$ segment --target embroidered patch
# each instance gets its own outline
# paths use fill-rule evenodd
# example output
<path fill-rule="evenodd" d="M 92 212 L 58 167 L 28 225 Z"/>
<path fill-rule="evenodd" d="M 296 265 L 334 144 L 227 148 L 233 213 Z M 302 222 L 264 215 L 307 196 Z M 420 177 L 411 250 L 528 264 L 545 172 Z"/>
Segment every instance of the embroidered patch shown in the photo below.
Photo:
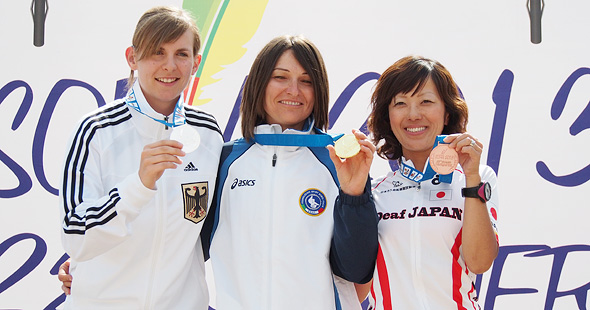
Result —
<path fill-rule="evenodd" d="M 198 223 L 204 219 L 207 213 L 208 193 L 208 182 L 198 182 L 194 183 L 181 184 L 182 188 L 184 204 L 184 218 L 193 222 Z"/>
<path fill-rule="evenodd" d="M 319 216 L 325 211 L 326 207 L 326 198 L 324 194 L 320 190 L 311 188 L 312 189 L 308 189 L 301 194 L 299 202 L 302 210 L 307 214 L 311 216 Z"/>

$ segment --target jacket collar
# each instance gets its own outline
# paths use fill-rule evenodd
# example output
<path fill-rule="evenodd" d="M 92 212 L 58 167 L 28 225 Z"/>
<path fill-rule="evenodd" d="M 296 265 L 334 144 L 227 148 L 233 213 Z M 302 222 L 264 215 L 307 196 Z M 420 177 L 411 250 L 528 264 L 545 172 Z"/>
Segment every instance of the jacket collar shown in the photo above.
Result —
<path fill-rule="evenodd" d="M 254 134 L 312 134 L 314 128 L 313 126 L 315 122 L 311 115 L 305 122 L 303 130 L 289 129 L 283 130 L 279 124 L 263 124 L 256 126 L 254 130 Z"/>

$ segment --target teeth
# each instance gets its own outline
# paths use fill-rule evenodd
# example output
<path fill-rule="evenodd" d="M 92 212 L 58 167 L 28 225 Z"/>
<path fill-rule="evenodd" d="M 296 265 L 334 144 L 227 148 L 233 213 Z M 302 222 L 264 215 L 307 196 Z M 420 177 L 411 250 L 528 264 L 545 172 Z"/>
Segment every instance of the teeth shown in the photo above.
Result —
<path fill-rule="evenodd" d="M 282 104 L 296 106 L 301 104 L 299 102 L 287 101 L 281 101 Z"/>
<path fill-rule="evenodd" d="M 165 83 L 171 83 L 177 80 L 175 79 L 177 78 L 157 78 L 157 80 Z"/>
<path fill-rule="evenodd" d="M 412 132 L 417 132 L 422 131 L 426 129 L 426 127 L 418 127 L 414 128 L 406 128 L 407 131 Z"/>

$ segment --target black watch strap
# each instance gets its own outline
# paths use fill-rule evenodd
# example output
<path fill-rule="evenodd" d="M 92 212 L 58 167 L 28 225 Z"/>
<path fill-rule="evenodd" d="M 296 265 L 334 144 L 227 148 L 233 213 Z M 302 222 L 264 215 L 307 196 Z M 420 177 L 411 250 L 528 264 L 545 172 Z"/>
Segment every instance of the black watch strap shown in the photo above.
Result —
<path fill-rule="evenodd" d="M 478 186 L 474 187 L 462 188 L 461 192 L 463 197 L 474 198 L 478 198 L 484 203 L 490 200 L 491 196 L 491 187 L 489 183 L 485 182 L 481 182 Z"/>

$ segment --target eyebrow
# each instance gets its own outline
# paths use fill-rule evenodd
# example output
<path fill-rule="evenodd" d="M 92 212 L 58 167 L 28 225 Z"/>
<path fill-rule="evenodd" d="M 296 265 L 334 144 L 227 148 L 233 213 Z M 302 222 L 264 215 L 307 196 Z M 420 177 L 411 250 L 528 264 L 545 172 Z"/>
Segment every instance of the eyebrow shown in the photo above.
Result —
<path fill-rule="evenodd" d="M 184 48 L 180 48 L 174 51 L 177 51 L 175 52 L 183 51 L 188 52 L 192 50 L 190 48 L 186 48 L 182 47 Z M 165 48 L 161 46 L 157 48 L 156 51 L 165 50 Z"/>
<path fill-rule="evenodd" d="M 400 97 L 401 98 L 407 98 L 415 96 L 416 97 L 421 97 L 427 95 L 432 95 L 436 96 L 436 93 L 432 91 L 422 91 L 420 92 L 419 92 L 414 95 L 408 95 L 408 93 L 399 93 L 394 96 L 394 98 Z"/>
<path fill-rule="evenodd" d="M 287 72 L 291 72 L 291 71 L 285 68 L 277 67 L 276 66 L 273 70 L 273 71 L 276 70 Z M 306 72 L 303 72 L 303 75 L 310 75 Z"/>

